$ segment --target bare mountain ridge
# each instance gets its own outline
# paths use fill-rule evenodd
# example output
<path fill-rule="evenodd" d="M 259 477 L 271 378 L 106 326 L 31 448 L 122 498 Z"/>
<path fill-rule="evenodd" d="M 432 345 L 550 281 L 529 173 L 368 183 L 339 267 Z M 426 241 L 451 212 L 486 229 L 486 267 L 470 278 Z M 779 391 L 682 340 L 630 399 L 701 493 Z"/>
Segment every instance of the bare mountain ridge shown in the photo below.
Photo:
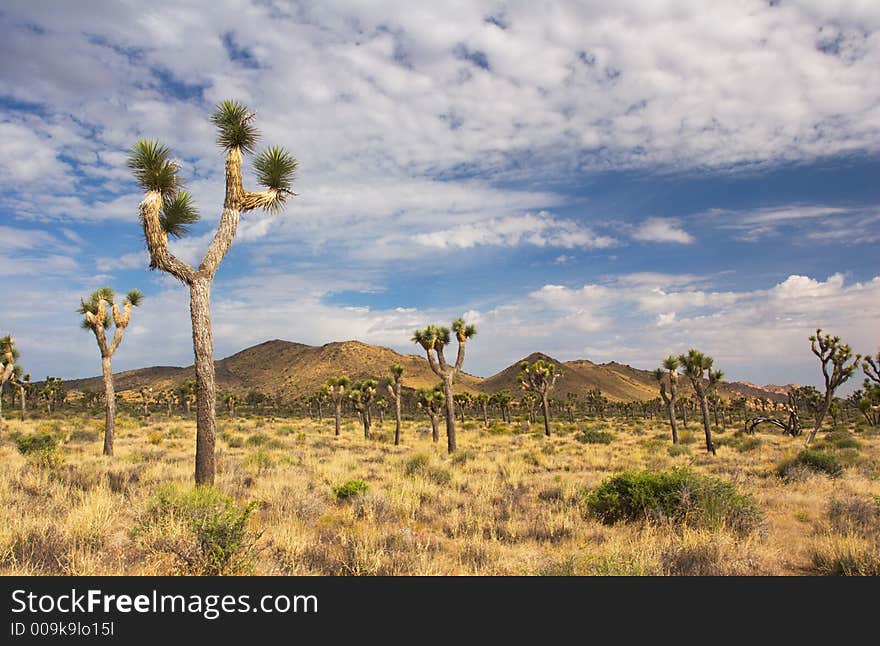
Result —
<path fill-rule="evenodd" d="M 347 375 L 353 380 L 370 378 L 385 379 L 393 362 L 404 366 L 404 383 L 407 388 L 431 387 L 440 381 L 428 366 L 425 355 L 401 354 L 389 348 L 355 341 L 336 342 L 314 346 L 280 340 L 271 340 L 248 348 L 215 362 L 218 389 L 245 393 L 253 388 L 267 394 L 298 398 L 315 392 L 332 376 Z M 611 401 L 649 400 L 658 397 L 658 388 L 652 372 L 613 362 L 597 364 L 585 359 L 561 362 L 542 353 L 534 353 L 486 379 L 462 372 L 456 380 L 456 390 L 461 391 L 493 393 L 506 389 L 516 393 L 520 391 L 518 379 L 520 362 L 541 359 L 556 364 L 562 373 L 553 392 L 555 398 L 564 398 L 569 391 L 580 396 L 597 387 Z M 194 376 L 194 366 L 182 367 L 157 366 L 118 373 L 113 376 L 117 391 L 123 396 L 135 393 L 144 386 L 159 390 L 178 387 Z M 726 397 L 744 396 L 784 399 L 782 388 L 765 389 L 747 382 L 722 383 L 721 394 Z M 66 381 L 68 389 L 100 391 L 104 387 L 100 377 Z M 689 389 L 683 379 L 681 390 L 686 393 Z"/>

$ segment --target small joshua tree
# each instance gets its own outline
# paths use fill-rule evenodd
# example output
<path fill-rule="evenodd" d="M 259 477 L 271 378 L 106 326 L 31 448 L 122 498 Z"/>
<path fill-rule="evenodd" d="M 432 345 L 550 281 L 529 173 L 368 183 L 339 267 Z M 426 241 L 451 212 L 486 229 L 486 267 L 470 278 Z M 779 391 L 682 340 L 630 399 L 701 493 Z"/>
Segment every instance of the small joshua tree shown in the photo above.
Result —
<path fill-rule="evenodd" d="M 139 391 L 139 396 L 140 394 L 142 404 L 143 412 L 145 418 L 150 416 L 149 405 L 152 401 L 153 387 L 142 387 Z"/>
<path fill-rule="evenodd" d="M 828 412 L 833 400 L 835 390 L 852 376 L 858 367 L 861 360 L 861 355 L 853 355 L 849 345 L 841 343 L 840 337 L 823 334 L 821 329 L 817 329 L 816 334 L 809 337 L 812 352 L 818 357 L 821 363 L 825 389 L 824 398 L 816 413 L 815 423 L 813 428 L 806 437 L 805 446 L 809 446 L 818 432 L 824 418 Z"/>
<path fill-rule="evenodd" d="M 368 379 L 359 381 L 354 383 L 348 396 L 355 410 L 360 414 L 364 429 L 364 433 L 365 439 L 369 439 L 372 420 L 371 415 L 371 409 L 377 394 L 377 380 Z"/>
<path fill-rule="evenodd" d="M 505 389 L 492 395 L 490 399 L 490 402 L 498 406 L 503 422 L 510 423 L 510 409 L 513 399 L 513 397 L 509 390 Z"/>
<path fill-rule="evenodd" d="M 709 414 L 708 392 L 703 380 L 708 378 L 711 386 L 713 382 L 713 372 L 718 380 L 724 374 L 719 371 L 713 371 L 712 367 L 714 362 L 713 358 L 694 349 L 690 349 L 686 355 L 680 355 L 678 359 L 686 377 L 688 378 L 699 401 L 701 410 L 706 441 L 706 450 L 715 456 L 716 451 L 711 434 L 711 426 Z"/>
<path fill-rule="evenodd" d="M 255 114 L 240 102 L 226 100 L 219 104 L 210 119 L 218 130 L 218 143 L 225 152 L 225 196 L 218 228 L 198 267 L 193 267 L 174 256 L 168 249 L 168 235 L 180 237 L 199 216 L 178 175 L 179 164 L 171 158 L 171 151 L 157 141 L 141 140 L 133 148 L 127 164 L 145 193 L 139 209 L 151 267 L 168 273 L 189 287 L 196 377 L 197 421 L 195 467 L 195 484 L 213 484 L 215 472 L 216 406 L 213 340 L 210 313 L 210 287 L 221 262 L 235 238 L 241 213 L 261 208 L 271 212 L 279 212 L 293 193 L 291 189 L 298 162 L 280 147 L 273 146 L 256 156 L 254 163 L 257 180 L 266 190 L 259 192 L 246 191 L 242 182 L 242 155 L 253 152 L 259 136 L 253 122 Z"/>
<path fill-rule="evenodd" d="M 92 293 L 88 300 L 81 300 L 79 311 L 84 317 L 81 325 L 83 329 L 91 331 L 95 337 L 100 351 L 105 392 L 106 409 L 103 454 L 109 456 L 113 456 L 116 405 L 112 369 L 112 357 L 122 341 L 124 331 L 129 324 L 132 307 L 136 307 L 142 302 L 143 296 L 138 290 L 132 290 L 126 296 L 120 309 L 119 304 L 115 302 L 114 292 L 109 287 L 103 287 Z M 112 322 L 115 328 L 112 340 L 108 342 L 106 330 Z"/>
<path fill-rule="evenodd" d="M 489 427 L 488 416 L 488 409 L 490 398 L 488 394 L 484 393 L 480 393 L 473 397 L 473 401 L 478 405 L 481 411 L 483 419 L 483 423 L 484 427 Z"/>
<path fill-rule="evenodd" d="M 226 393 L 223 399 L 223 402 L 227 409 L 230 418 L 234 418 L 236 409 L 237 398 L 234 392 L 231 391 Z"/>
<path fill-rule="evenodd" d="M 21 421 L 25 420 L 27 401 L 27 395 L 31 387 L 31 375 L 24 373 L 20 365 L 15 365 L 9 382 L 19 389 L 20 417 Z"/>
<path fill-rule="evenodd" d="M 346 390 L 350 384 L 350 379 L 346 376 L 339 376 L 328 379 L 325 385 L 327 387 L 329 395 L 334 403 L 335 417 L 335 435 L 340 436 L 340 425 L 342 405 L 342 401 L 346 394 Z"/>
<path fill-rule="evenodd" d="M 424 329 L 415 331 L 411 340 L 423 347 L 426 352 L 429 365 L 434 373 L 442 379 L 446 410 L 447 447 L 449 454 L 456 451 L 455 414 L 455 406 L 453 396 L 453 385 L 455 377 L 460 371 L 465 357 L 465 349 L 467 340 L 476 335 L 476 327 L 465 323 L 464 319 L 460 318 L 452 322 L 452 329 L 458 342 L 458 353 L 454 365 L 447 364 L 444 354 L 444 347 L 450 343 L 450 331 L 447 327 L 430 325 Z"/>
<path fill-rule="evenodd" d="M 416 393 L 417 401 L 418 406 L 426 411 L 432 426 L 432 440 L 435 444 L 439 441 L 438 424 L 438 416 L 445 406 L 445 397 L 442 382 L 432 389 L 424 388 L 418 389 Z"/>
<path fill-rule="evenodd" d="M 2 414 L 2 393 L 6 383 L 12 377 L 14 369 L 14 365 L 19 356 L 19 352 L 15 346 L 15 341 L 10 334 L 0 338 L 0 423 L 3 419 Z"/>
<path fill-rule="evenodd" d="M 527 361 L 523 361 L 520 366 L 519 380 L 522 388 L 532 393 L 540 399 L 544 421 L 545 435 L 550 437 L 549 412 L 549 394 L 554 387 L 557 380 L 562 374 L 554 363 L 539 359 L 530 365 Z"/>
<path fill-rule="evenodd" d="M 664 359 L 662 368 L 655 370 L 654 375 L 660 385 L 660 391 L 661 397 L 666 407 L 671 429 L 673 444 L 678 444 L 678 438 L 676 412 L 677 397 L 678 369 L 680 363 L 678 357 L 671 355 Z M 667 383 L 668 385 L 668 395 L 667 392 Z"/>
<path fill-rule="evenodd" d="M 862 365 L 863 371 L 868 379 L 878 385 L 880 385 L 880 350 L 875 356 L 868 355 L 864 357 L 864 361 Z"/>
<path fill-rule="evenodd" d="M 401 422 L 402 398 L 401 387 L 402 389 L 402 377 L 404 370 L 403 366 L 397 363 L 393 363 L 390 368 L 391 374 L 390 382 L 387 385 L 387 390 L 391 398 L 395 405 L 395 420 L 396 420 L 394 444 L 398 446 L 400 442 Z"/>

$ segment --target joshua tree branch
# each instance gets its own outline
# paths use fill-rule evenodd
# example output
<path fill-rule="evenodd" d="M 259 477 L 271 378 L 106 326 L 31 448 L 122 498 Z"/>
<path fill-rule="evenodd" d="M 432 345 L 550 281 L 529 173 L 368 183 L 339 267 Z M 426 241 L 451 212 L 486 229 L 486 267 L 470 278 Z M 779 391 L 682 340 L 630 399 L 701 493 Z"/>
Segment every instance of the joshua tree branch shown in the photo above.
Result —
<path fill-rule="evenodd" d="M 465 351 L 466 339 L 464 340 L 459 336 L 458 343 L 458 350 L 455 365 L 455 371 L 458 372 L 462 367 L 465 356 Z"/>
<path fill-rule="evenodd" d="M 242 162 L 241 150 L 235 146 L 227 153 L 225 169 L 226 177 L 226 193 L 224 201 L 224 206 L 219 225 L 214 237 L 199 266 L 199 272 L 205 274 L 209 277 L 213 277 L 220 263 L 231 245 L 236 233 L 243 201 L 245 194 L 242 184 L 241 166 Z"/>
<path fill-rule="evenodd" d="M 167 272 L 188 285 L 192 283 L 195 277 L 195 271 L 191 266 L 175 257 L 168 249 L 168 233 L 162 228 L 159 218 L 159 213 L 162 206 L 162 197 L 158 191 L 148 191 L 139 206 L 140 214 L 147 246 L 150 256 L 150 267 Z"/>

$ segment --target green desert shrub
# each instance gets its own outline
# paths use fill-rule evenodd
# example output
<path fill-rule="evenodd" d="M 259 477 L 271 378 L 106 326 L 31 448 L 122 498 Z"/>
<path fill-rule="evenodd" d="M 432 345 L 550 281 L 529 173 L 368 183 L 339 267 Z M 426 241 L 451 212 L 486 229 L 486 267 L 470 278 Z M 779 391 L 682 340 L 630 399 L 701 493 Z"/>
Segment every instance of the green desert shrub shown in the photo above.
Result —
<path fill-rule="evenodd" d="M 741 431 L 738 431 L 732 435 L 712 438 L 716 447 L 727 446 L 741 453 L 749 452 L 756 449 L 762 445 L 763 441 L 758 437 L 746 434 Z"/>
<path fill-rule="evenodd" d="M 628 471 L 607 479 L 588 495 L 586 500 L 588 511 L 605 524 L 639 521 L 665 522 L 692 527 L 712 529 L 723 527 L 742 533 L 750 532 L 760 526 L 763 516 L 757 504 L 751 496 L 739 493 L 734 484 L 717 477 L 698 474 L 686 469 L 674 469 L 670 471 Z"/>
<path fill-rule="evenodd" d="M 332 488 L 333 493 L 338 500 L 344 500 L 356 497 L 365 493 L 369 489 L 368 485 L 365 481 L 358 479 L 353 479 L 347 481 Z"/>
<path fill-rule="evenodd" d="M 166 485 L 159 490 L 148 510 L 145 526 L 157 529 L 159 533 L 174 537 L 158 541 L 157 547 L 175 554 L 179 559 L 181 572 L 188 574 L 213 576 L 239 574 L 250 570 L 258 536 L 248 528 L 248 520 L 257 506 L 256 501 L 243 505 L 212 487 L 200 486 L 187 490 L 181 490 L 173 485 Z M 166 531 L 176 525 L 179 531 Z"/>
<path fill-rule="evenodd" d="M 844 467 L 839 458 L 833 454 L 815 449 L 804 449 L 795 456 L 780 463 L 776 470 L 777 475 L 785 480 L 795 479 L 803 472 L 823 473 L 832 477 L 837 477 L 842 474 Z"/>
<path fill-rule="evenodd" d="M 59 439 L 57 435 L 49 432 L 39 432 L 31 435 L 17 435 L 14 439 L 17 448 L 20 453 L 35 461 L 38 466 L 48 469 L 57 469 L 63 462 L 63 456 L 59 447 Z"/>
<path fill-rule="evenodd" d="M 826 434 L 822 441 L 821 446 L 824 447 L 838 449 L 857 449 L 861 447 L 861 443 L 852 434 L 845 430 L 836 430 Z"/>
<path fill-rule="evenodd" d="M 431 457 L 423 453 L 418 453 L 406 461 L 404 468 L 405 474 L 408 476 L 422 475 L 428 467 Z"/>
<path fill-rule="evenodd" d="M 575 435 L 575 439 L 581 443 L 590 444 L 610 444 L 615 439 L 615 435 L 611 432 L 592 429 L 584 429 Z"/>
<path fill-rule="evenodd" d="M 674 444 L 669 446 L 667 450 L 669 455 L 672 457 L 676 457 L 684 455 L 691 455 L 691 451 L 689 447 L 679 444 Z"/>

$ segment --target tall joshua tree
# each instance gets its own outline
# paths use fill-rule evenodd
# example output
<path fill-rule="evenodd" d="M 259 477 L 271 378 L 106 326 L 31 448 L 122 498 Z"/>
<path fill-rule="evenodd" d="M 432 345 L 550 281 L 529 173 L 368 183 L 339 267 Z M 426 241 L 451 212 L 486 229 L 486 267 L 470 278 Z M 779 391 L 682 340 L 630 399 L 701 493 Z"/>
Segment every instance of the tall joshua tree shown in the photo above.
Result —
<path fill-rule="evenodd" d="M 364 435 L 366 439 L 370 439 L 370 430 L 372 421 L 371 412 L 372 406 L 377 394 L 377 381 L 372 379 L 358 381 L 354 383 L 349 394 L 349 398 L 356 411 L 360 414 L 364 429 Z"/>
<path fill-rule="evenodd" d="M 540 359 L 531 364 L 524 360 L 520 365 L 519 380 L 522 388 L 533 393 L 540 398 L 546 436 L 550 437 L 549 412 L 549 394 L 554 387 L 557 380 L 562 374 L 554 363 Z"/>
<path fill-rule="evenodd" d="M 92 293 L 87 301 L 81 300 L 79 311 L 84 317 L 81 324 L 83 329 L 91 331 L 94 335 L 101 354 L 102 372 L 104 382 L 106 406 L 103 455 L 113 456 L 116 405 L 112 371 L 112 357 L 122 340 L 124 330 L 128 326 L 132 307 L 136 307 L 142 302 L 143 296 L 138 290 L 132 290 L 126 296 L 120 308 L 111 289 L 106 286 Z M 106 330 L 112 322 L 115 328 L 112 340 L 108 342 Z"/>
<path fill-rule="evenodd" d="M 197 484 L 213 484 L 215 471 L 216 403 L 212 329 L 210 315 L 210 290 L 213 279 L 236 234 L 241 213 L 261 208 L 271 212 L 279 212 L 293 193 L 291 189 L 298 162 L 282 148 L 273 146 L 255 156 L 254 163 L 257 180 L 266 190 L 255 192 L 246 190 L 242 183 L 242 155 L 252 153 L 259 136 L 253 122 L 255 114 L 238 101 L 226 100 L 219 104 L 210 119 L 218 130 L 218 143 L 225 152 L 225 196 L 218 228 L 198 267 L 193 267 L 174 256 L 168 249 L 168 236 L 181 237 L 199 217 L 188 192 L 182 190 L 182 183 L 178 176 L 179 164 L 171 158 L 171 150 L 157 141 L 141 140 L 132 149 L 127 163 L 145 194 L 139 206 L 140 217 L 150 257 L 150 267 L 170 274 L 189 287 L 196 376 L 197 432 L 196 436 L 195 479 Z"/>
<path fill-rule="evenodd" d="M 825 392 L 822 402 L 816 412 L 814 427 L 808 434 L 805 441 L 805 446 L 809 446 L 818 432 L 824 418 L 828 412 L 833 400 L 835 390 L 855 373 L 861 361 L 861 355 L 853 355 L 849 345 L 841 343 L 840 336 L 823 335 L 821 329 L 817 329 L 816 334 L 809 337 L 812 352 L 820 359 L 824 382 Z"/>
<path fill-rule="evenodd" d="M 513 400 L 513 397 L 509 390 L 505 389 L 492 395 L 490 399 L 491 403 L 497 405 L 501 414 L 502 421 L 506 423 L 510 423 L 510 407 Z"/>
<path fill-rule="evenodd" d="M 346 390 L 350 383 L 350 379 L 346 376 L 339 376 L 328 379 L 325 385 L 328 389 L 329 396 L 334 401 L 335 417 L 335 435 L 340 436 L 340 426 L 342 402 L 346 394 Z"/>
<path fill-rule="evenodd" d="M 712 367 L 714 362 L 713 358 L 694 349 L 690 349 L 686 355 L 679 355 L 678 360 L 685 375 L 689 380 L 700 403 L 702 417 L 706 440 L 706 449 L 715 456 L 716 450 L 711 435 L 711 426 L 709 414 L 708 393 L 704 380 L 709 379 L 711 385 L 714 372 L 716 377 L 720 377 L 720 371 L 712 371 Z"/>
<path fill-rule="evenodd" d="M 672 436 L 673 444 L 678 444 L 678 438 L 676 412 L 676 408 L 677 390 L 679 358 L 671 355 L 664 359 L 662 368 L 655 370 L 654 375 L 660 385 L 660 393 L 663 401 L 667 409 Z M 667 395 L 667 382 L 669 387 Z"/>
<path fill-rule="evenodd" d="M 14 365 L 19 356 L 19 352 L 15 346 L 15 341 L 10 334 L 0 338 L 0 423 L 3 419 L 2 414 L 2 393 L 6 383 L 12 377 L 14 369 Z"/>
<path fill-rule="evenodd" d="M 391 374 L 391 379 L 387 386 L 388 393 L 395 405 L 395 420 L 396 420 L 394 444 L 399 446 L 400 440 L 402 396 L 401 392 L 402 384 L 402 377 L 404 370 L 403 366 L 397 363 L 393 363 L 390 368 Z"/>
<path fill-rule="evenodd" d="M 428 325 L 425 329 L 415 331 L 411 340 L 423 347 L 426 352 L 429 365 L 434 373 L 442 379 L 446 410 L 447 447 L 449 454 L 456 451 L 455 416 L 455 406 L 453 396 L 453 384 L 455 376 L 460 372 L 465 356 L 466 341 L 477 334 L 475 325 L 467 325 L 463 319 L 459 318 L 452 322 L 452 330 L 458 342 L 458 349 L 456 361 L 453 365 L 448 364 L 445 358 L 443 348 L 450 343 L 450 329 L 443 326 Z"/>

